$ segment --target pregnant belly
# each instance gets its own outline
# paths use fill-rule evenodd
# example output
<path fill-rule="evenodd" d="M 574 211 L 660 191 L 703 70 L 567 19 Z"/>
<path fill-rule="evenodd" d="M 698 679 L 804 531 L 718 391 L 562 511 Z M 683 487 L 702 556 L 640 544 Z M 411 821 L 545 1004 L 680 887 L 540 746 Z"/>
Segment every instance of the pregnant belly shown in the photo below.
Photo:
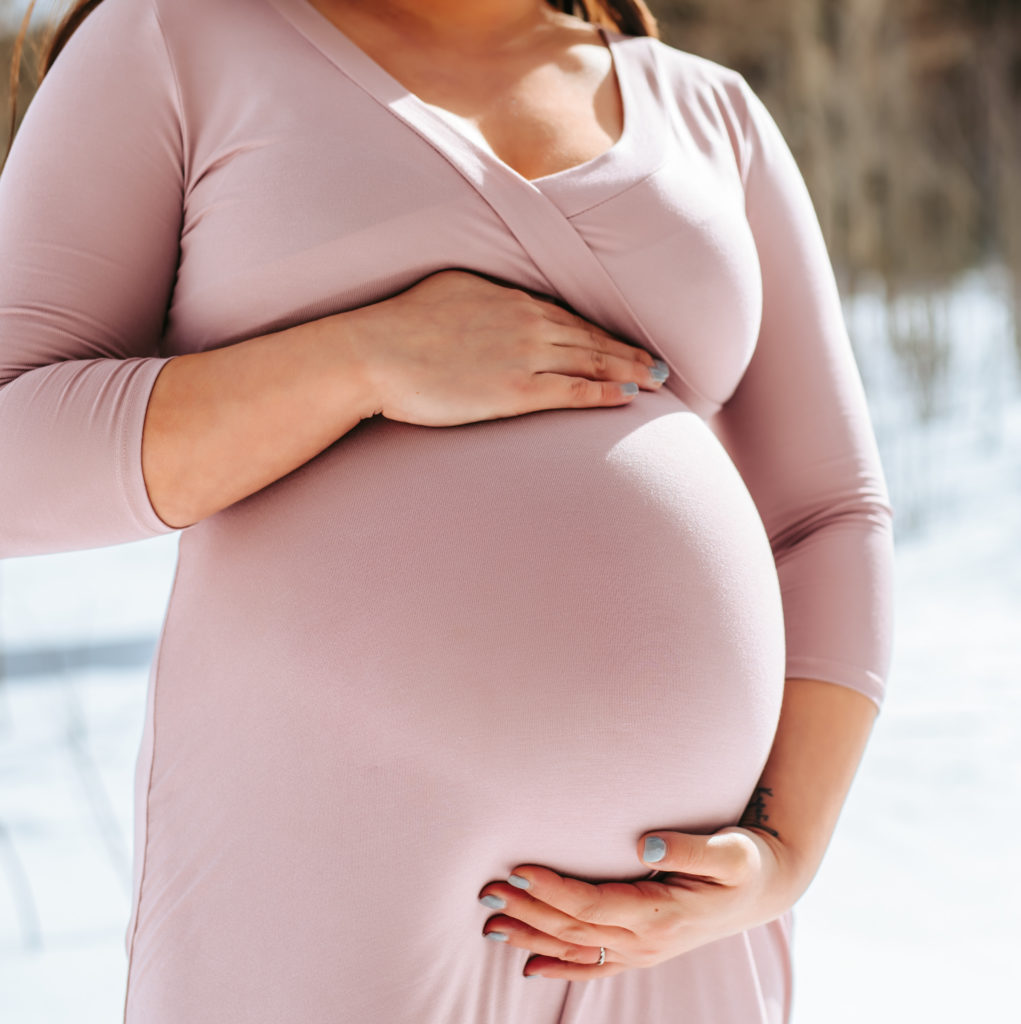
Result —
<path fill-rule="evenodd" d="M 459 1010 L 484 990 L 480 971 L 517 971 L 521 964 L 479 937 L 488 912 L 474 899 L 482 886 L 529 862 L 595 881 L 643 877 L 635 841 L 651 828 L 709 831 L 738 820 L 768 754 L 783 692 L 784 638 L 778 579 L 761 520 L 735 468 L 711 431 L 672 394 L 662 390 L 615 409 L 559 410 L 435 430 L 373 418 L 297 471 L 181 534 L 178 570 L 159 650 L 146 734 L 154 759 L 140 758 L 138 820 L 145 833 L 141 907 L 132 970 L 132 1000 L 178 1006 L 185 989 L 220 990 L 222 979 L 245 973 L 252 1021 L 288 1019 L 288 986 L 256 968 L 271 962 L 325 1006 L 358 990 L 375 1013 L 392 997 L 385 971 L 395 951 L 438 1020 L 485 1019 Z"/>
<path fill-rule="evenodd" d="M 596 410 L 557 410 L 451 428 L 425 428 L 377 418 L 364 423 L 297 471 L 185 532 L 162 654 L 164 741 L 200 758 L 203 740 L 195 702 L 210 709 L 216 737 L 263 787 L 281 785 L 280 765 L 303 764 L 293 785 L 326 785 L 358 828 L 416 819 L 445 835 L 480 838 L 481 823 L 504 859 L 525 858 L 593 878 L 642 873 L 632 848 L 639 832 L 653 827 L 709 830 L 737 820 L 771 746 L 782 693 L 784 661 L 783 619 L 775 567 L 761 521 L 737 471 L 710 429 L 670 392 L 642 393 L 631 406 Z"/>

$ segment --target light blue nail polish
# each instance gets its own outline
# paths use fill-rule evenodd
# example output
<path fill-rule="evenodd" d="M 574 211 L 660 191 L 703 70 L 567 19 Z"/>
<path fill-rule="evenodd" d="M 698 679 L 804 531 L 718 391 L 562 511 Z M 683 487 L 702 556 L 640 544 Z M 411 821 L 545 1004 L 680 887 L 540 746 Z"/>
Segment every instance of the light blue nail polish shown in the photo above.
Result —
<path fill-rule="evenodd" d="M 493 909 L 503 909 L 506 905 L 506 900 L 499 896 L 494 894 L 488 894 L 482 897 L 481 897 L 479 901 L 486 906 Z"/>
<path fill-rule="evenodd" d="M 526 878 L 511 873 L 507 880 L 511 884 L 518 888 L 526 890 L 530 888 L 531 884 Z"/>
<path fill-rule="evenodd" d="M 619 385 L 622 393 L 626 395 L 633 395 L 639 392 L 639 387 L 637 383 L 633 382 L 624 382 Z"/>
<path fill-rule="evenodd" d="M 659 370 L 654 368 L 650 368 L 649 373 L 650 378 L 653 382 L 662 383 L 666 380 L 669 375 L 668 371 L 664 370 Z"/>
<path fill-rule="evenodd" d="M 670 375 L 670 369 L 664 360 L 658 358 L 654 358 L 652 370 L 653 375 L 658 374 L 662 374 L 662 378 L 659 379 L 665 379 Z"/>
<path fill-rule="evenodd" d="M 656 862 L 662 860 L 666 854 L 666 845 L 665 841 L 658 837 L 648 837 L 645 841 L 643 856 L 643 860 L 647 862 Z"/>
<path fill-rule="evenodd" d="M 504 933 L 499 931 L 492 931 L 485 934 L 485 938 L 495 941 L 505 942 L 508 940 L 508 936 Z"/>

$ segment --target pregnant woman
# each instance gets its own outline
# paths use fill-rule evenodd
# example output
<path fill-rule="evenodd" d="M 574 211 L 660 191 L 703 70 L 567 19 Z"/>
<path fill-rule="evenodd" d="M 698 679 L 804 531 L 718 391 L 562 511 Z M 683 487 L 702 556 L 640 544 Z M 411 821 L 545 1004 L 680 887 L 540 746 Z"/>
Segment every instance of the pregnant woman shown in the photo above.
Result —
<path fill-rule="evenodd" d="M 661 43 L 642 3 L 552 4 L 530 0 L 91 0 L 65 26 L 0 177 L 0 554 L 9 556 L 111 545 L 180 531 L 178 565 L 152 670 L 137 775 L 135 870 L 125 1016 L 130 1024 L 779 1024 L 790 1015 L 790 910 L 817 871 L 883 695 L 891 642 L 891 508 L 827 253 L 805 184 L 773 119 L 739 72 Z"/>

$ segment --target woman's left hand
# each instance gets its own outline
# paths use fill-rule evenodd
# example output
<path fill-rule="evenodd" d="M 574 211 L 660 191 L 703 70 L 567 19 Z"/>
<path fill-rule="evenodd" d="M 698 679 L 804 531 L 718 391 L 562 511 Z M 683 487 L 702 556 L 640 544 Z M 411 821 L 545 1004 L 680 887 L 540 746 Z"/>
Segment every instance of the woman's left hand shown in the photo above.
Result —
<path fill-rule="evenodd" d="M 658 877 L 628 882 L 586 883 L 540 866 L 524 865 L 512 872 L 516 881 L 488 883 L 478 897 L 501 912 L 487 920 L 482 934 L 502 932 L 507 944 L 538 954 L 526 963 L 524 975 L 573 980 L 588 980 L 613 975 L 631 968 L 650 967 L 705 944 L 777 918 L 793 906 L 810 881 L 781 840 L 755 828 L 730 826 L 708 836 L 658 830 L 638 839 L 638 858 L 660 870 Z M 646 839 L 660 839 L 665 845 L 665 855 L 657 861 L 646 860 Z M 605 963 L 598 965 L 600 947 L 605 947 Z"/>

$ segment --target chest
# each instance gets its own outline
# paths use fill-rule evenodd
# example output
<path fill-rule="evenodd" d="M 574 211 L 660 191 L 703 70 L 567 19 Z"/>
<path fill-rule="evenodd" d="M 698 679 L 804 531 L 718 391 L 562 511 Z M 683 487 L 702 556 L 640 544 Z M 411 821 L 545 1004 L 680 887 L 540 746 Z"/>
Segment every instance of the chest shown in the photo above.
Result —
<path fill-rule="evenodd" d="M 341 17 L 325 3 L 319 9 L 389 77 L 527 179 L 536 179 L 585 163 L 611 148 L 623 133 L 624 104 L 611 53 L 594 25 L 550 35 L 538 46 L 507 55 L 433 51 L 383 35 L 371 25 Z"/>
<path fill-rule="evenodd" d="M 463 104 L 444 97 L 426 101 L 427 89 L 418 94 L 439 114 L 524 177 L 533 180 L 586 163 L 611 148 L 622 134 L 623 117 L 619 95 L 611 75 L 590 95 L 575 82 L 567 83 L 555 71 L 536 75 L 534 81 L 518 85 L 486 107 L 476 108 L 473 102 Z"/>
<path fill-rule="evenodd" d="M 661 91 L 646 48 L 629 43 L 611 54 L 629 115 L 621 141 L 602 157 L 530 184 L 452 131 L 440 132 L 426 103 L 439 99 L 453 117 L 473 118 L 472 96 L 446 94 L 442 78 L 434 76 L 419 100 L 320 20 L 298 21 L 299 32 L 278 17 L 241 53 L 274 51 L 277 62 L 190 63 L 182 79 L 182 101 L 189 130 L 180 259 L 164 341 L 168 353 L 202 350 L 380 301 L 439 269 L 459 267 L 563 299 L 581 314 L 638 343 L 640 321 L 655 348 L 694 388 L 719 401 L 735 386 L 755 344 L 761 300 L 756 252 L 745 214 L 744 195 L 730 137 L 707 95 L 677 103 Z M 514 115 L 539 117 L 545 89 L 537 86 L 533 105 L 511 91 L 504 106 Z M 546 241 L 538 250 L 520 234 L 522 219 Z M 289 14 L 301 9 L 295 0 L 275 0 Z M 564 269 L 576 284 L 557 291 Z M 501 214 L 489 204 L 499 194 Z"/>

